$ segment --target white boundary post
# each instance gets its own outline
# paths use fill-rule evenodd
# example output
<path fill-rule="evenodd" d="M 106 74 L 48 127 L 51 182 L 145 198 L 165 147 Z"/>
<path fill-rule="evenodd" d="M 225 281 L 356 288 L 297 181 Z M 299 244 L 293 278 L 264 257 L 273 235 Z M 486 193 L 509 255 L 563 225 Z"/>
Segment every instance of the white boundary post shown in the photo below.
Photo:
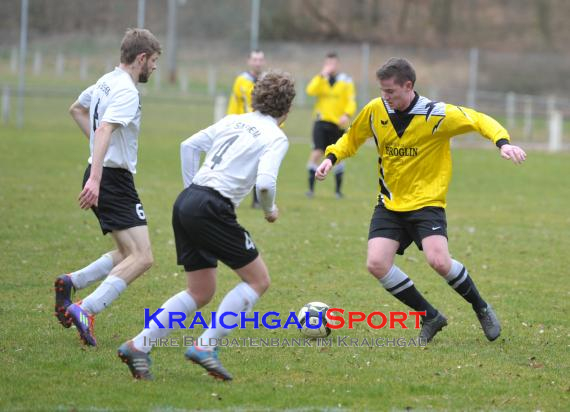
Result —
<path fill-rule="evenodd" d="M 34 55 L 33 68 L 33 73 L 35 76 L 39 76 L 42 72 L 43 60 L 42 52 L 38 50 L 37 50 Z"/>
<path fill-rule="evenodd" d="M 558 111 L 554 110 L 549 113 L 549 143 L 548 147 L 550 152 L 557 152 L 561 150 L 562 146 L 562 114 Z"/>
<path fill-rule="evenodd" d="M 226 96 L 222 95 L 218 95 L 215 99 L 214 104 L 214 122 L 216 122 L 222 119 L 225 115 L 226 114 L 227 100 Z"/>

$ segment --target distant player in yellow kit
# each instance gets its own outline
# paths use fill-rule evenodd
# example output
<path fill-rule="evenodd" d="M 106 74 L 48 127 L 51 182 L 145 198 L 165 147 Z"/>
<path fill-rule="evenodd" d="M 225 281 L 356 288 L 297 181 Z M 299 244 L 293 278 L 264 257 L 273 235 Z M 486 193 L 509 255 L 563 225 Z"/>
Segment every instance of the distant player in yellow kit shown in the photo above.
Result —
<path fill-rule="evenodd" d="M 382 97 L 370 101 L 357 116 L 349 129 L 335 144 L 327 147 L 326 158 L 316 170 L 316 179 L 323 180 L 335 163 L 353 155 L 368 138 L 374 138 L 378 154 L 379 197 L 370 223 L 367 260 L 367 266 L 370 273 L 378 279 L 384 288 L 405 304 L 417 311 L 425 311 L 419 338 L 429 342 L 447 323 L 447 318 L 431 305 L 419 292 L 410 278 L 394 264 L 395 253 L 402 254 L 413 241 L 423 251 L 430 266 L 446 280 L 472 307 L 488 340 L 493 341 L 500 336 L 501 326 L 493 308 L 482 298 L 464 265 L 449 255 L 445 209 L 452 167 L 450 148 L 450 138 L 464 133 L 475 132 L 492 141 L 499 149 L 501 157 L 520 165 L 527 157 L 520 147 L 511 145 L 508 133 L 495 119 L 471 109 L 429 100 L 413 91 L 416 77 L 414 68 L 406 59 L 391 58 L 377 71 Z"/>
<path fill-rule="evenodd" d="M 227 111 L 227 115 L 236 114 L 242 114 L 252 112 L 252 92 L 257 81 L 264 69 L 265 65 L 265 57 L 263 51 L 257 49 L 251 51 L 248 58 L 248 71 L 245 71 L 236 77 L 232 89 L 232 93 L 229 100 Z M 256 191 L 254 186 L 253 192 L 252 205 L 253 208 L 260 208 L 260 204 L 258 200 Z"/>
<path fill-rule="evenodd" d="M 315 171 L 324 154 L 326 147 L 336 142 L 342 135 L 344 131 L 348 126 L 351 118 L 356 113 L 355 89 L 352 79 L 344 73 L 339 72 L 339 59 L 337 53 L 329 53 L 326 57 L 321 72 L 312 79 L 305 90 L 308 95 L 317 97 L 314 110 L 313 147 L 308 161 L 309 185 L 308 197 L 314 197 Z M 336 184 L 335 189 L 337 199 L 342 197 L 341 187 L 344 170 L 344 163 L 340 162 L 335 167 Z"/>

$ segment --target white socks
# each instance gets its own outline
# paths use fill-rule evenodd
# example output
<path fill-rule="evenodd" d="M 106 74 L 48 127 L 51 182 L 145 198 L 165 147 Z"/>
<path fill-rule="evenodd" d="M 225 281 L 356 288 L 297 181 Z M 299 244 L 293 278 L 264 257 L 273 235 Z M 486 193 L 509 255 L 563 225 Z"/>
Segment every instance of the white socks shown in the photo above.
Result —
<path fill-rule="evenodd" d="M 389 292 L 394 295 L 411 286 L 414 284 L 412 280 L 408 278 L 408 277 L 400 268 L 395 265 L 393 265 L 386 275 L 380 279 L 380 282 L 385 289 Z"/>
<path fill-rule="evenodd" d="M 158 315 L 156 317 L 161 324 L 166 328 L 160 330 L 157 323 L 152 320 L 149 324 L 149 328 L 142 331 L 133 340 L 133 344 L 136 349 L 147 353 L 151 351 L 152 347 L 151 340 L 155 340 L 169 335 L 172 329 L 169 329 L 169 312 L 183 312 L 188 316 L 196 310 L 197 306 L 191 295 L 185 290 L 173 296 L 162 305 L 163 311 Z M 178 322 L 173 322 L 173 326 L 179 327 Z"/>
<path fill-rule="evenodd" d="M 85 298 L 80 306 L 91 314 L 97 314 L 107 307 L 126 289 L 127 285 L 123 279 L 115 276 L 108 276 L 89 296 Z"/>
<path fill-rule="evenodd" d="M 452 258 L 452 264 L 449 273 L 445 276 L 445 280 L 447 281 L 449 285 L 456 289 L 464 282 L 468 275 L 467 271 L 463 264 Z"/>
<path fill-rule="evenodd" d="M 149 328 L 142 331 L 133 339 L 133 344 L 136 349 L 147 353 L 151 351 L 152 347 L 156 344 L 156 340 L 168 336 L 173 329 L 169 329 L 169 312 L 182 312 L 186 314 L 188 323 L 188 316 L 196 310 L 197 306 L 192 296 L 185 291 L 182 291 L 165 302 L 162 307 L 165 310 L 155 317 L 165 328 L 159 328 L 156 322 L 152 321 L 149 324 Z M 259 298 L 256 292 L 246 283 L 240 283 L 225 296 L 217 311 L 218 315 L 225 312 L 247 312 L 251 310 Z M 215 329 L 208 328 L 200 337 L 198 341 L 200 348 L 210 350 L 215 346 L 216 340 L 227 335 L 230 331 L 220 326 L 218 321 Z M 178 328 L 179 324 L 173 321 L 172 326 Z M 212 339 L 211 346 L 209 339 Z"/>
<path fill-rule="evenodd" d="M 225 312 L 232 312 L 236 313 L 243 312 L 249 312 L 253 307 L 259 298 L 258 294 L 246 283 L 242 282 L 229 292 L 224 298 L 216 312 L 218 317 Z M 216 328 L 210 328 L 211 322 L 208 329 L 199 337 L 197 346 L 204 349 L 213 349 L 216 345 L 217 340 L 229 334 L 231 330 L 223 328 L 218 321 L 216 324 Z"/>
<path fill-rule="evenodd" d="M 113 260 L 110 254 L 103 254 L 101 257 L 84 268 L 71 273 L 70 276 L 73 284 L 76 289 L 82 289 L 103 278 L 109 274 L 113 267 Z"/>

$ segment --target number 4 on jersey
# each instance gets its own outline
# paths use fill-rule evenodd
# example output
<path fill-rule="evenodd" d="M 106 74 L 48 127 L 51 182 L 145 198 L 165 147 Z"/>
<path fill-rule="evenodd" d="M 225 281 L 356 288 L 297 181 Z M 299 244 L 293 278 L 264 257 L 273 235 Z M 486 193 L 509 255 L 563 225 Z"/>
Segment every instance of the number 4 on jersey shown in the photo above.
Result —
<path fill-rule="evenodd" d="M 239 135 L 235 135 L 223 143 L 214 155 L 212 159 L 212 163 L 211 168 L 212 170 L 217 164 L 221 163 L 222 159 L 222 158 L 230 146 L 238 139 Z"/>
<path fill-rule="evenodd" d="M 93 132 L 95 132 L 99 125 L 98 124 L 99 115 L 98 114 L 98 108 L 100 101 L 100 99 L 99 99 L 94 109 L 92 122 Z"/>

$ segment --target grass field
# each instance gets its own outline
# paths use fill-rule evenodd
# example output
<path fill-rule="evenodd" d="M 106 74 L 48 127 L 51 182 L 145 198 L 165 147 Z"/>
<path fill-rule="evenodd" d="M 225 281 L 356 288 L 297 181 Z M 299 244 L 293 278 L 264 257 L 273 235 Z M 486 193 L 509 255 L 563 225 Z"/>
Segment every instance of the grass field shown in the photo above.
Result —
<path fill-rule="evenodd" d="M 70 100 L 36 98 L 27 100 L 27 126 L 20 131 L 12 126 L 0 127 L 0 264 L 3 284 L 0 305 L 0 410 L 150 410 L 157 411 L 208 410 L 470 410 L 555 411 L 570 410 L 570 290 L 568 278 L 569 256 L 570 159 L 567 154 L 553 155 L 532 152 L 526 164 L 518 167 L 500 159 L 494 150 L 454 150 L 454 177 L 448 200 L 449 235 L 452 254 L 468 266 L 484 297 L 494 305 L 503 323 L 503 334 L 497 342 L 488 343 L 468 305 L 428 268 L 419 252 L 411 248 L 398 262 L 427 297 L 450 318 L 450 325 L 426 348 L 258 348 L 231 348 L 221 351 L 224 364 L 235 376 L 233 383 L 218 383 L 183 358 L 184 348 L 159 348 L 153 352 L 155 382 L 135 382 L 116 356 L 116 347 L 142 329 L 144 307 L 154 309 L 186 285 L 182 270 L 176 264 L 170 221 L 171 206 L 181 187 L 178 149 L 180 141 L 211 121 L 211 108 L 146 99 L 144 109 L 137 183 L 149 222 L 156 265 L 97 318 L 98 349 L 81 348 L 74 330 L 63 330 L 53 316 L 53 280 L 60 272 L 76 270 L 111 248 L 111 238 L 102 237 L 93 214 L 79 210 L 75 201 L 88 154 L 88 145 L 65 112 Z M 348 164 L 345 200 L 335 200 L 331 180 L 319 185 L 316 199 L 304 198 L 309 126 L 306 112 L 293 113 L 286 124 L 292 136 L 307 136 L 307 144 L 293 143 L 280 172 L 278 198 L 282 218 L 274 225 L 267 224 L 259 211 L 244 206 L 237 211 L 241 223 L 250 230 L 270 269 L 273 285 L 256 307 L 260 311 L 296 312 L 307 301 L 320 300 L 352 311 L 406 310 L 367 274 L 365 266 L 366 233 L 376 193 L 375 152 L 367 146 Z M 359 324 L 355 330 L 335 331 L 333 336 L 411 338 L 418 333 L 413 330 L 373 330 Z M 237 277 L 222 266 L 215 300 L 204 310 L 214 310 L 224 294 L 237 283 Z M 236 330 L 231 337 L 298 337 L 296 330 Z M 197 336 L 201 330 L 174 333 L 174 337 Z M 80 291 L 82 298 L 93 289 Z"/>

